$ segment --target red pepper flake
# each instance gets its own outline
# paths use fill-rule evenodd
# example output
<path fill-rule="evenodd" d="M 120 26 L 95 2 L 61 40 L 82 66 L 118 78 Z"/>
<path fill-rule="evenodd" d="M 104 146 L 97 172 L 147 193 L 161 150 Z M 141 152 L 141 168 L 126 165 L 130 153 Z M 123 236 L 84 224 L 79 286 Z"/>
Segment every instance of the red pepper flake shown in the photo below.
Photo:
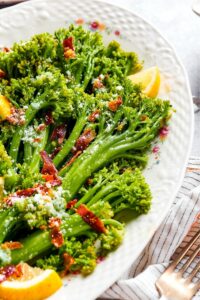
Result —
<path fill-rule="evenodd" d="M 6 73 L 1 69 L 0 70 L 0 78 L 5 78 L 6 77 Z"/>
<path fill-rule="evenodd" d="M 64 243 L 64 239 L 62 233 L 60 229 L 61 222 L 62 222 L 60 218 L 56 217 L 55 218 L 51 218 L 49 221 L 49 228 L 51 228 L 51 236 L 53 245 L 57 248 L 60 248 L 63 244 Z"/>
<path fill-rule="evenodd" d="M 120 34 L 120 31 L 118 30 L 117 30 L 113 33 L 117 36 L 121 35 Z"/>
<path fill-rule="evenodd" d="M 92 113 L 90 114 L 88 118 L 89 122 L 94 122 L 98 119 L 100 114 L 100 111 L 101 110 L 97 109 Z"/>
<path fill-rule="evenodd" d="M 14 107 L 11 107 L 11 113 L 6 119 L 8 122 L 14 125 L 19 125 L 21 126 L 25 124 L 25 110 L 23 109 L 18 109 Z"/>
<path fill-rule="evenodd" d="M 74 207 L 78 201 L 78 199 L 74 199 L 70 201 L 69 201 L 66 206 L 67 209 L 70 209 Z"/>
<path fill-rule="evenodd" d="M 66 133 L 66 127 L 63 123 L 62 125 L 60 125 L 54 128 L 54 129 L 51 136 L 51 141 L 54 140 L 58 140 L 58 144 L 62 144 L 64 140 Z"/>
<path fill-rule="evenodd" d="M 22 267 L 21 269 L 20 265 L 14 266 L 16 265 L 8 265 L 10 266 L 1 267 L 0 270 L 0 283 L 4 282 L 5 281 L 11 277 L 17 278 L 15 277 L 21 277 L 22 275 Z"/>
<path fill-rule="evenodd" d="M 41 131 L 45 130 L 46 126 L 45 124 L 41 124 L 37 127 L 36 131 L 38 132 L 42 132 Z"/>
<path fill-rule="evenodd" d="M 67 253 L 65 252 L 63 255 L 63 256 L 65 271 L 67 273 L 69 272 L 70 268 L 74 263 L 75 261 L 73 257 Z"/>
<path fill-rule="evenodd" d="M 80 151 L 84 151 L 95 138 L 96 136 L 96 132 L 93 130 L 89 128 L 87 129 L 85 129 L 83 133 L 77 140 L 75 146 L 75 150 L 74 152 Z"/>
<path fill-rule="evenodd" d="M 109 109 L 114 112 L 118 110 L 116 109 L 118 109 L 120 105 L 122 105 L 123 102 L 121 96 L 118 96 L 118 98 L 109 102 L 108 105 Z"/>
<path fill-rule="evenodd" d="M 154 146 L 152 150 L 152 153 L 157 154 L 158 153 L 160 149 L 159 146 Z"/>
<path fill-rule="evenodd" d="M 62 148 L 60 147 L 56 147 L 50 155 L 51 160 L 52 159 L 59 153 Z"/>
<path fill-rule="evenodd" d="M 159 136 L 161 140 L 164 140 L 167 136 L 169 133 L 169 127 L 168 126 L 164 126 L 160 129 L 159 134 Z"/>
<path fill-rule="evenodd" d="M 45 124 L 48 125 L 55 123 L 54 122 L 52 114 L 52 111 L 47 111 L 45 115 L 45 119 L 44 117 L 45 120 Z"/>
<path fill-rule="evenodd" d="M 106 231 L 106 229 L 103 223 L 100 218 L 99 218 L 83 204 L 81 204 L 78 208 L 76 212 L 80 215 L 85 222 L 89 225 L 97 232 L 101 233 L 105 233 Z"/>
<path fill-rule="evenodd" d="M 65 49 L 64 52 L 64 57 L 67 59 L 72 59 L 76 57 L 75 51 L 71 49 Z"/>
<path fill-rule="evenodd" d="M 4 249 L 8 249 L 12 250 L 17 249 L 21 249 L 23 246 L 21 243 L 16 241 L 17 242 L 6 242 L 1 245 L 1 248 Z"/>
<path fill-rule="evenodd" d="M 105 260 L 105 257 L 101 256 L 99 256 L 96 261 L 97 263 L 98 264 Z"/>
<path fill-rule="evenodd" d="M 99 25 L 100 24 L 96 21 L 93 21 L 93 23 L 92 21 L 90 25 L 91 29 L 96 30 L 98 29 Z"/>

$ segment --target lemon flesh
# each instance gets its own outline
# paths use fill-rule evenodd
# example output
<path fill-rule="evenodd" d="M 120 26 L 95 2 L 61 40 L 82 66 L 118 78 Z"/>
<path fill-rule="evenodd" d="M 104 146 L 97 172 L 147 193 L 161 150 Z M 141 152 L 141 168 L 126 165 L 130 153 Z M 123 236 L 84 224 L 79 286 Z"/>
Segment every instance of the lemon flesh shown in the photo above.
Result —
<path fill-rule="evenodd" d="M 25 264 L 26 274 L 22 276 L 19 280 L 7 280 L 0 284 L 0 299 L 5 300 L 40 300 L 45 299 L 54 293 L 62 286 L 62 282 L 58 274 L 53 270 L 46 270 L 44 271 L 40 269 L 31 267 Z"/>
<path fill-rule="evenodd" d="M 135 84 L 140 84 L 144 93 L 148 96 L 153 98 L 157 96 L 159 91 L 160 85 L 160 72 L 158 67 L 156 66 L 155 66 L 148 69 L 144 70 L 132 75 L 131 75 L 127 77 Z"/>

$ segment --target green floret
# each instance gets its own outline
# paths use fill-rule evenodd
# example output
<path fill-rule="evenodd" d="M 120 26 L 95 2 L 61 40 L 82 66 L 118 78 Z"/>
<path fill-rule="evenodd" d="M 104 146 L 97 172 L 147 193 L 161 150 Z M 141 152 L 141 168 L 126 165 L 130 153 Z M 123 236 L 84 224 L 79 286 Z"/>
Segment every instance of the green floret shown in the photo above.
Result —
<path fill-rule="evenodd" d="M 30 76 L 34 76 L 38 73 L 38 69 L 47 70 L 52 64 L 57 57 L 57 42 L 51 34 L 47 33 L 43 33 L 38 35 L 33 36 L 32 39 L 26 42 L 16 43 L 12 47 L 10 52 L 0 52 L 0 68 L 6 72 L 7 78 L 14 78 Z"/>
<path fill-rule="evenodd" d="M 106 256 L 109 252 L 113 251 L 117 248 L 119 247 L 123 240 L 124 234 L 124 228 L 122 227 L 118 228 L 113 226 L 109 226 L 109 229 L 107 228 L 108 229 L 107 234 L 102 234 L 100 237 L 101 246 L 100 247 L 100 256 Z"/>
<path fill-rule="evenodd" d="M 8 170 L 12 168 L 12 162 L 11 158 L 8 154 L 2 142 L 0 140 L 0 176 L 5 175 L 8 171 Z"/>

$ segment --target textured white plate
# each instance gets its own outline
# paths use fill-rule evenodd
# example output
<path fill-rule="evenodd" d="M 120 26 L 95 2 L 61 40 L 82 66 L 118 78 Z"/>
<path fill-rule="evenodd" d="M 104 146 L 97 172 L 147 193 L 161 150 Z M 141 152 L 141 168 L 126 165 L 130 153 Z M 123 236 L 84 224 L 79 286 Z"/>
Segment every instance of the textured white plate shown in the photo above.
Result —
<path fill-rule="evenodd" d="M 79 19 L 79 23 L 84 21 L 84 26 L 89 27 L 91 21 L 98 21 L 104 24 L 106 28 L 101 24 L 100 28 L 106 42 L 115 39 L 119 41 L 124 49 L 136 51 L 141 59 L 145 61 L 144 67 L 158 65 L 165 79 L 171 88 L 170 92 L 160 95 L 170 99 L 176 111 L 170 124 L 170 130 L 168 138 L 160 147 L 156 162 L 153 154 L 145 173 L 146 177 L 151 186 L 153 194 L 153 205 L 149 214 L 141 217 L 127 226 L 127 231 L 123 245 L 98 266 L 93 274 L 85 278 L 76 277 L 69 281 L 65 280 L 65 287 L 50 299 L 90 300 L 98 296 L 116 280 L 131 264 L 138 256 L 162 221 L 167 213 L 181 183 L 191 145 L 193 129 L 193 113 L 191 97 L 188 80 L 182 65 L 170 45 L 157 30 L 140 17 L 131 12 L 122 9 L 99 1 L 47 0 L 37 0 L 25 3 L 12 8 L 5 9 L 0 11 L 0 46 L 9 46 L 15 41 L 28 38 L 33 34 L 46 31 L 51 32 L 60 27 Z"/>

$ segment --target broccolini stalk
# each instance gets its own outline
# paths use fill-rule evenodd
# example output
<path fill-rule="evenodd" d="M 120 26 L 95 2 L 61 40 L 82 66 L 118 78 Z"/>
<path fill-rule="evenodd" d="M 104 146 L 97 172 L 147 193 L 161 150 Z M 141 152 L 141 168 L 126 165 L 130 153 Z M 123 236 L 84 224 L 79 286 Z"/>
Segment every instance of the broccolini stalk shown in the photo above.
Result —
<path fill-rule="evenodd" d="M 71 101 L 72 95 L 72 91 L 68 90 L 65 83 L 65 78 L 61 75 L 59 71 L 55 71 L 54 73 L 49 72 L 45 72 L 38 76 L 32 84 L 37 87 L 37 96 L 32 102 L 30 98 L 30 103 L 25 113 L 25 124 L 17 128 L 11 142 L 9 153 L 13 160 L 13 161 L 17 162 L 18 155 L 20 143 L 23 136 L 27 127 L 32 121 L 37 113 L 42 109 L 50 107 L 54 107 L 54 113 L 57 119 L 59 115 L 66 113 L 66 116 L 70 110 L 71 113 L 72 107 Z"/>
<path fill-rule="evenodd" d="M 135 151 L 148 148 L 157 135 L 161 127 L 169 115 L 170 109 L 170 105 L 168 101 L 155 100 L 149 99 L 143 99 L 143 100 L 138 110 L 134 108 L 128 107 L 121 105 L 119 109 L 113 117 L 111 124 L 104 122 L 104 130 L 99 133 L 94 141 L 75 161 L 63 179 L 63 187 L 66 193 L 66 201 L 73 199 L 80 188 L 86 180 L 88 178 L 92 175 L 92 173 L 99 169 L 115 158 L 126 156 L 129 151 Z M 117 129 L 118 124 L 122 124 L 122 129 L 118 130 Z M 103 111 L 100 117 L 106 119 Z M 62 176 L 64 175 L 62 171 Z"/>

